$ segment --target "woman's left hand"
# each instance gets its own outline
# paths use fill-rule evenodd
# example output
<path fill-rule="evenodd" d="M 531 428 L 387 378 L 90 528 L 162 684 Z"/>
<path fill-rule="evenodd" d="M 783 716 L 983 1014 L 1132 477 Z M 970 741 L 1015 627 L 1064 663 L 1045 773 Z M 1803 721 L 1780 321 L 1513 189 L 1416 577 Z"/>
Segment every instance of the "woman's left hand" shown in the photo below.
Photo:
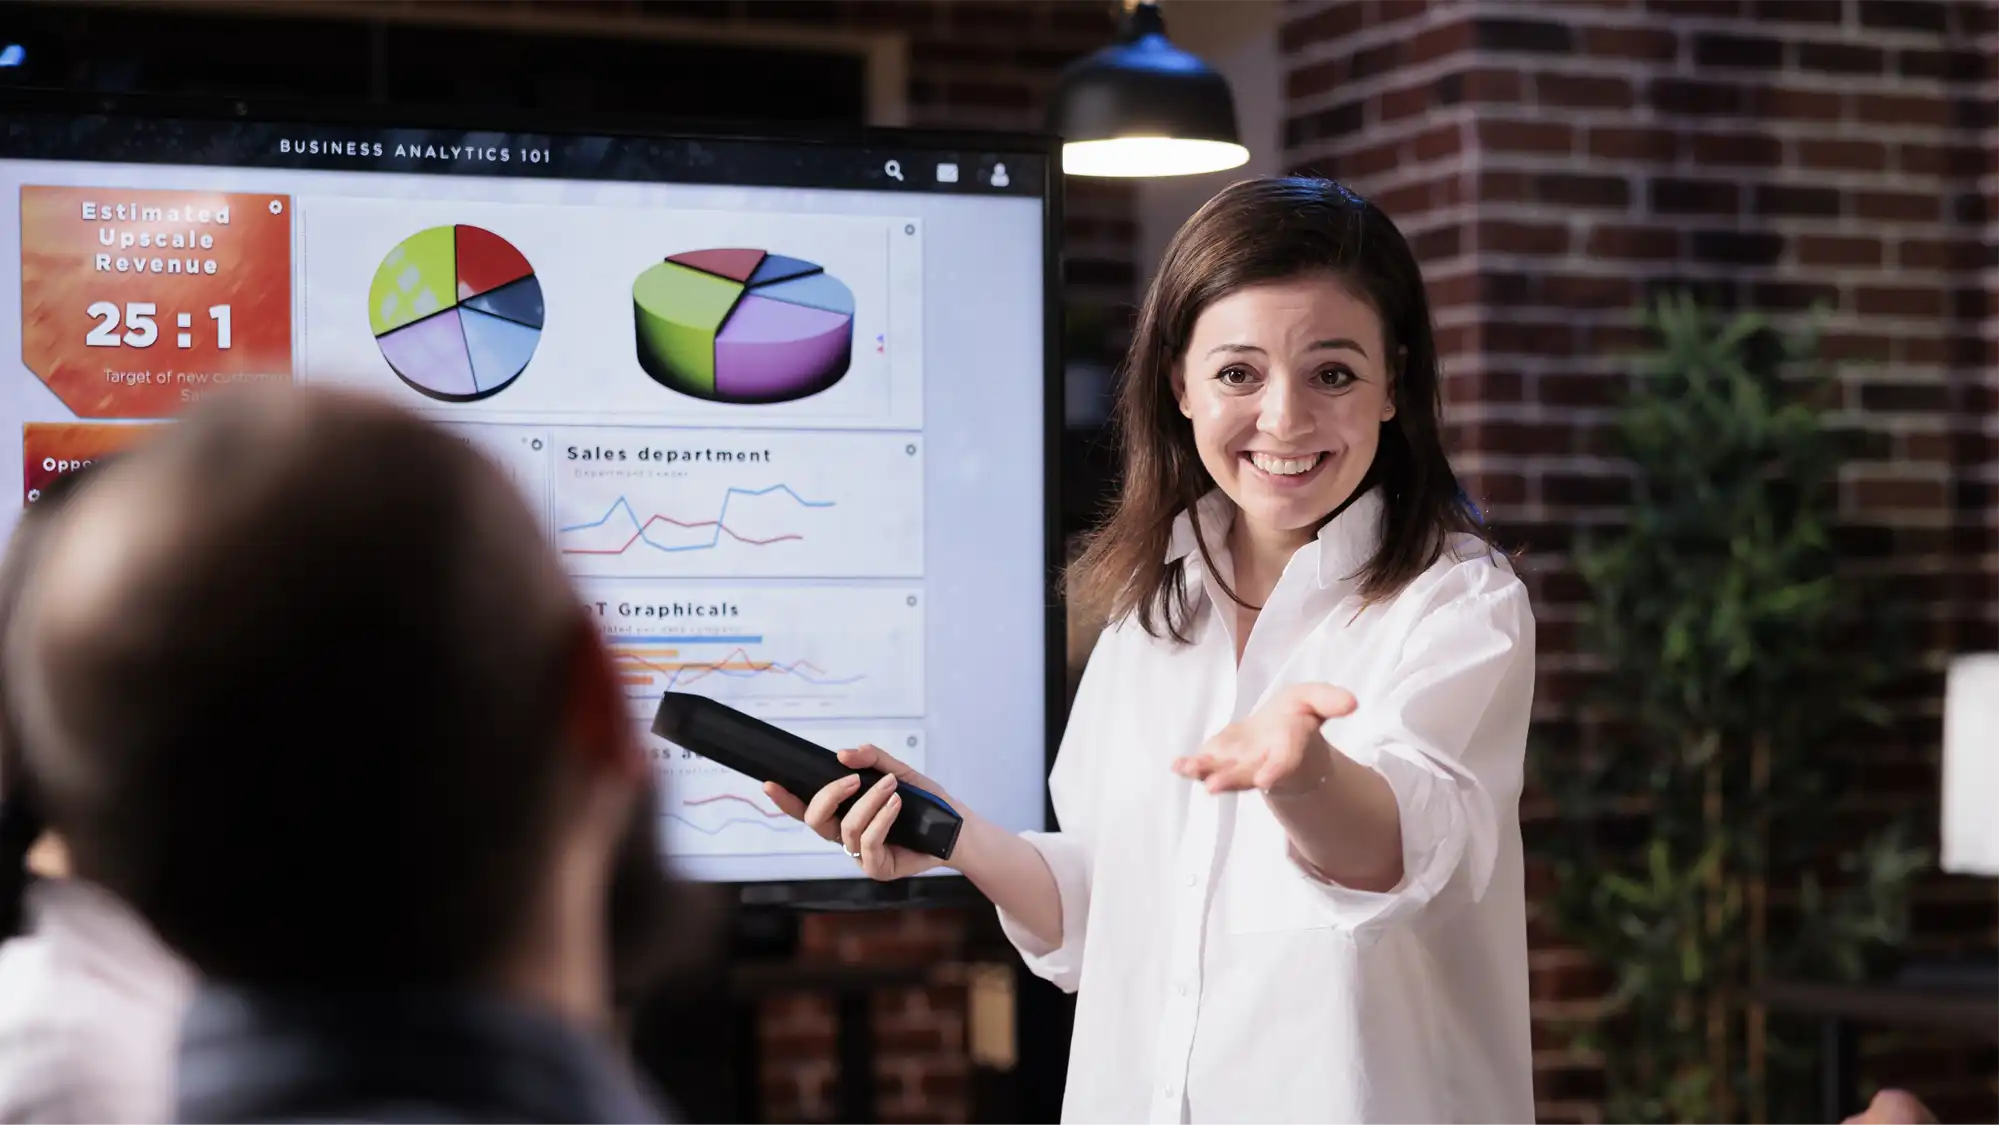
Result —
<path fill-rule="evenodd" d="M 1254 788 L 1279 794 L 1316 787 L 1333 768 L 1326 756 L 1335 752 L 1318 733 L 1324 721 L 1353 713 L 1357 702 L 1348 691 L 1325 683 L 1300 683 L 1282 689 L 1252 715 L 1221 730 L 1193 754 L 1173 760 L 1172 769 L 1181 776 L 1204 783 L 1210 794 Z"/>

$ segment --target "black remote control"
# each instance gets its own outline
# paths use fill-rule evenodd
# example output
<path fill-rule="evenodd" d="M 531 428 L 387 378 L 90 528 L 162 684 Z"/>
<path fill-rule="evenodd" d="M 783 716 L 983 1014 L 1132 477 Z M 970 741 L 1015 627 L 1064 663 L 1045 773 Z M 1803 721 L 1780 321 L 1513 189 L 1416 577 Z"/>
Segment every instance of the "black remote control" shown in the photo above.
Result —
<path fill-rule="evenodd" d="M 707 697 L 679 692 L 665 692 L 652 727 L 654 734 L 715 762 L 760 781 L 775 782 L 807 802 L 826 785 L 857 772 L 863 780 L 855 795 L 838 808 L 842 815 L 884 775 L 879 769 L 851 769 L 829 750 Z M 888 842 L 948 861 L 964 821 L 944 800 L 914 785 L 899 781 L 897 790 L 904 802 L 887 836 Z"/>

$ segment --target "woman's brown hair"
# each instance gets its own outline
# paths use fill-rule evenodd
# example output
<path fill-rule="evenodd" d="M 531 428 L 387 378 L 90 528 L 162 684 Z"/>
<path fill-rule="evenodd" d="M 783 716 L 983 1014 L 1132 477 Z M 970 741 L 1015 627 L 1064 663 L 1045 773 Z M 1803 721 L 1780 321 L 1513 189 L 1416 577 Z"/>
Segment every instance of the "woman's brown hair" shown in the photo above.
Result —
<path fill-rule="evenodd" d="M 1179 412 L 1172 382 L 1200 314 L 1217 300 L 1247 286 L 1318 274 L 1336 277 L 1369 302 L 1382 320 L 1387 355 L 1400 357 L 1392 371 L 1393 418 L 1383 423 L 1376 457 L 1361 487 L 1378 489 L 1383 499 L 1379 547 L 1356 574 L 1364 601 L 1391 598 L 1438 559 L 1454 536 L 1485 537 L 1475 511 L 1460 488 L 1441 444 L 1438 364 L 1429 307 L 1418 263 L 1401 233 L 1383 211 L 1336 182 L 1313 178 L 1265 178 L 1236 183 L 1210 200 L 1176 233 L 1145 299 L 1122 370 L 1112 422 L 1122 457 L 1122 484 L 1107 521 L 1091 536 L 1068 576 L 1069 597 L 1089 616 L 1115 621 L 1134 614 L 1146 633 L 1186 643 L 1191 607 L 1184 566 L 1167 558 L 1174 522 L 1182 511 L 1195 521 L 1199 551 L 1216 574 L 1196 511 L 1197 501 L 1215 485 L 1198 456 L 1191 425 Z"/>

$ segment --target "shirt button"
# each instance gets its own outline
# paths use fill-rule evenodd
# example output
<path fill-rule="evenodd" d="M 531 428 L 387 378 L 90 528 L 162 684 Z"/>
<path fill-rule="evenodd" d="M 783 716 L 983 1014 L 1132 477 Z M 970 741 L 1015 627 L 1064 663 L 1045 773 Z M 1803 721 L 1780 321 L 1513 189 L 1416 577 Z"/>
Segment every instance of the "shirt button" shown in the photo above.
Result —
<path fill-rule="evenodd" d="M 1177 1088 L 1171 1084 L 1163 1088 L 1163 1094 L 1167 1097 L 1171 1098 L 1177 1095 Z"/>
<path fill-rule="evenodd" d="M 1184 886 L 1191 888 L 1197 885 L 1197 876 L 1190 874 L 1184 877 Z"/>
<path fill-rule="evenodd" d="M 1176 986 L 1177 995 L 1184 997 L 1188 994 L 1188 986 L 1184 983 Z"/>

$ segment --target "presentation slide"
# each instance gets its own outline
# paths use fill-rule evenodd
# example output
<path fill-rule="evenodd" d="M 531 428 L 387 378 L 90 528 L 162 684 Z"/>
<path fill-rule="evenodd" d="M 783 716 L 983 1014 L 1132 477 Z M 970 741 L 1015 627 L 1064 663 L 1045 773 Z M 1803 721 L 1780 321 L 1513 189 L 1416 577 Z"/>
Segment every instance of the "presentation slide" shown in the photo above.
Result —
<path fill-rule="evenodd" d="M 557 457 L 555 492 L 557 542 L 569 567 L 576 574 L 629 577 L 914 578 L 923 576 L 923 440 L 910 433 L 782 431 L 720 433 L 678 432 L 674 448 L 632 439 L 627 431 L 564 431 Z"/>
<path fill-rule="evenodd" d="M 292 202 L 286 195 L 25 185 L 19 190 L 22 363 L 74 416 L 82 418 L 146 418 L 173 415 L 214 387 L 292 377 Z"/>
<path fill-rule="evenodd" d="M 573 206 L 569 207 L 316 197 L 301 200 L 299 334 L 307 378 L 377 390 L 417 408 L 441 402 L 464 404 L 462 414 L 624 424 L 919 424 L 922 417 L 921 224 L 911 219 Z"/>
<path fill-rule="evenodd" d="M 973 153 L 963 179 L 925 186 L 883 176 L 880 152 L 784 142 L 662 142 L 109 118 L 21 114 L 0 141 L 0 269 L 0 365 L 0 431 L 20 438 L 18 496 L 28 506 L 62 474 L 145 440 L 205 396 L 251 385 L 331 385 L 380 396 L 433 419 L 492 461 L 534 515 L 604 637 L 633 717 L 665 787 L 659 840 L 677 868 L 694 878 L 743 882 L 853 879 L 853 861 L 776 811 L 752 781 L 651 736 L 649 721 L 663 691 L 702 693 L 832 748 L 880 744 L 1006 827 L 1043 828 L 1047 704 L 1044 180 L 1030 155 L 1005 157 L 1014 176 L 981 175 Z"/>
<path fill-rule="evenodd" d="M 633 699 L 657 701 L 668 690 L 698 693 L 768 720 L 816 718 L 920 717 L 924 711 L 924 593 L 919 585 L 711 587 L 672 583 L 626 584 L 586 581 L 579 588 L 603 625 L 622 684 Z"/>

